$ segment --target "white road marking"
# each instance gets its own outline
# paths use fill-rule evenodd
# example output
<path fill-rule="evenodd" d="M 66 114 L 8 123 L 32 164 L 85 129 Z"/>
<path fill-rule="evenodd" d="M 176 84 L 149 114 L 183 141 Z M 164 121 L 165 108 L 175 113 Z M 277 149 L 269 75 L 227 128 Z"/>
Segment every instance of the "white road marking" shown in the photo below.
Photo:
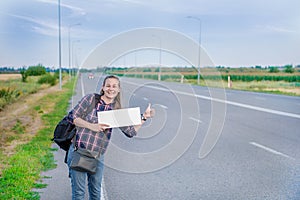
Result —
<path fill-rule="evenodd" d="M 101 200 L 108 200 L 107 195 L 107 191 L 106 193 L 105 187 L 104 178 L 102 178 L 101 189 Z"/>
<path fill-rule="evenodd" d="M 144 96 L 143 100 L 148 101 L 149 99 L 145 97 Z"/>
<path fill-rule="evenodd" d="M 164 105 L 160 104 L 159 105 L 160 107 L 164 109 L 168 109 L 168 107 Z"/>
<path fill-rule="evenodd" d="M 81 74 L 81 84 L 82 94 L 82 98 L 85 94 L 84 87 L 82 76 Z"/>
<path fill-rule="evenodd" d="M 255 106 L 250 105 L 236 102 L 230 101 L 227 100 L 214 98 L 206 96 L 194 94 L 189 93 L 180 91 L 172 90 L 164 88 L 153 86 L 149 86 L 145 85 L 144 87 L 146 87 L 163 91 L 170 91 L 175 93 L 184 95 L 189 96 L 200 98 L 217 102 L 224 103 L 231 105 L 232 105 L 245 108 L 259 111 L 269 113 L 274 114 L 291 117 L 300 119 L 300 115 L 292 113 L 280 111 L 266 108 Z M 127 83 L 140 86 L 140 84 L 137 84 L 132 82 L 126 81 Z"/>
<path fill-rule="evenodd" d="M 255 142 L 249 142 L 249 144 L 250 144 L 257 147 L 265 150 L 271 153 L 284 157 L 295 160 L 295 159 L 285 154 L 280 152 L 273 149 L 257 143 Z"/>
<path fill-rule="evenodd" d="M 198 119 L 191 117 L 188 118 L 199 123 L 202 123 L 202 121 Z"/>

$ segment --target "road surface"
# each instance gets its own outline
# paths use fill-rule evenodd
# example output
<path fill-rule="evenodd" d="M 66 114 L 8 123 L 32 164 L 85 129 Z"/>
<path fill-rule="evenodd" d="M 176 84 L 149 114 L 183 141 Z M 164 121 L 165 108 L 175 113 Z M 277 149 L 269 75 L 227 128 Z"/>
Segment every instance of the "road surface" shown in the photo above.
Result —
<path fill-rule="evenodd" d="M 137 137 L 130 139 L 125 137 L 118 129 L 114 130 L 108 152 L 105 158 L 106 165 L 103 178 L 102 199 L 109 200 L 150 200 L 187 199 L 191 200 L 240 199 L 300 199 L 300 98 L 280 95 L 217 89 L 139 79 L 121 78 L 122 95 L 124 107 L 140 106 L 142 112 L 150 102 L 156 110 L 156 116 L 152 120 L 148 120 L 145 125 L 139 132 Z M 54 154 L 58 164 L 58 168 L 41 174 L 50 178 L 44 180 L 48 187 L 39 191 L 42 199 L 71 199 L 70 181 L 67 176 L 67 169 L 63 161 L 64 152 L 60 150 Z M 99 91 L 103 78 L 100 74 L 95 74 L 95 79 L 88 79 L 86 74 L 82 74 L 76 87 L 76 94 L 73 98 L 73 106 L 85 94 Z"/>

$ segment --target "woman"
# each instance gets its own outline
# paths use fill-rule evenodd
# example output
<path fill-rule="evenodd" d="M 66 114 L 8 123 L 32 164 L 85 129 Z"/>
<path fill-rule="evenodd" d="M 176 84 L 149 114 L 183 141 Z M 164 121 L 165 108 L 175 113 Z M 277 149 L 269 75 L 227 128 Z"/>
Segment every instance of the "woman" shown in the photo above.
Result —
<path fill-rule="evenodd" d="M 101 193 L 101 181 L 102 181 L 104 154 L 108 146 L 112 131 L 112 129 L 105 124 L 98 123 L 97 112 L 121 108 L 120 90 L 121 90 L 119 78 L 115 76 L 108 76 L 104 79 L 100 93 L 100 100 L 96 104 L 95 108 L 89 113 L 85 113 L 93 102 L 94 94 L 90 94 L 83 97 L 70 113 L 77 130 L 76 135 L 76 141 L 75 143 L 78 148 L 83 148 L 100 153 L 99 154 L 96 174 L 91 174 L 70 169 L 70 173 L 72 186 L 72 200 L 83 200 L 85 197 L 85 192 L 86 180 L 88 180 L 89 199 L 99 200 Z M 154 110 L 150 108 L 150 103 L 145 112 L 142 114 L 141 125 L 124 127 L 120 127 L 121 131 L 128 137 L 132 137 L 136 135 L 141 126 L 146 120 L 154 115 Z M 72 153 L 75 147 L 71 145 L 68 156 L 68 164 L 70 165 L 72 157 Z"/>

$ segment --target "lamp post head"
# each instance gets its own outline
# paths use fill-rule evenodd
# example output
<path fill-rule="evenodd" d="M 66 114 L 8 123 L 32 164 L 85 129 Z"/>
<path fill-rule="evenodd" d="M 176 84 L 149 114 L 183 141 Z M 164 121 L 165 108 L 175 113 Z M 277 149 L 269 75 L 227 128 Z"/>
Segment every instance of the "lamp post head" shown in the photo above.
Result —
<path fill-rule="evenodd" d="M 201 23 L 201 19 L 197 17 L 193 16 L 187 16 L 186 18 L 190 19 L 194 19 L 200 21 Z"/>

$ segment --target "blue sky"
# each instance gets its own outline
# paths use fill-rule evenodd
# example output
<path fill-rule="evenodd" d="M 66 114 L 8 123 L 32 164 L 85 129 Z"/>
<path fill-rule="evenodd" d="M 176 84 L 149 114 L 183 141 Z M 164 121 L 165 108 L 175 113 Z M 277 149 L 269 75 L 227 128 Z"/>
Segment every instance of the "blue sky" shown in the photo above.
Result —
<path fill-rule="evenodd" d="M 250 1 L 230 0 L 156 0 L 149 1 L 143 0 L 61 0 L 62 54 L 62 65 L 67 67 L 69 62 L 68 39 L 68 32 L 70 25 L 71 41 L 73 47 L 74 57 L 73 62 L 79 66 L 95 47 L 113 36 L 134 29 L 148 27 L 157 27 L 177 31 L 198 42 L 199 28 L 199 21 L 187 18 L 187 16 L 193 16 L 201 19 L 201 44 L 215 65 L 231 66 L 231 67 L 259 65 L 263 66 L 292 64 L 296 65 L 300 64 L 300 0 L 254 0 Z M 58 67 L 58 29 L 57 0 L 0 0 L 0 66 L 28 66 L 40 63 L 50 67 Z"/>

